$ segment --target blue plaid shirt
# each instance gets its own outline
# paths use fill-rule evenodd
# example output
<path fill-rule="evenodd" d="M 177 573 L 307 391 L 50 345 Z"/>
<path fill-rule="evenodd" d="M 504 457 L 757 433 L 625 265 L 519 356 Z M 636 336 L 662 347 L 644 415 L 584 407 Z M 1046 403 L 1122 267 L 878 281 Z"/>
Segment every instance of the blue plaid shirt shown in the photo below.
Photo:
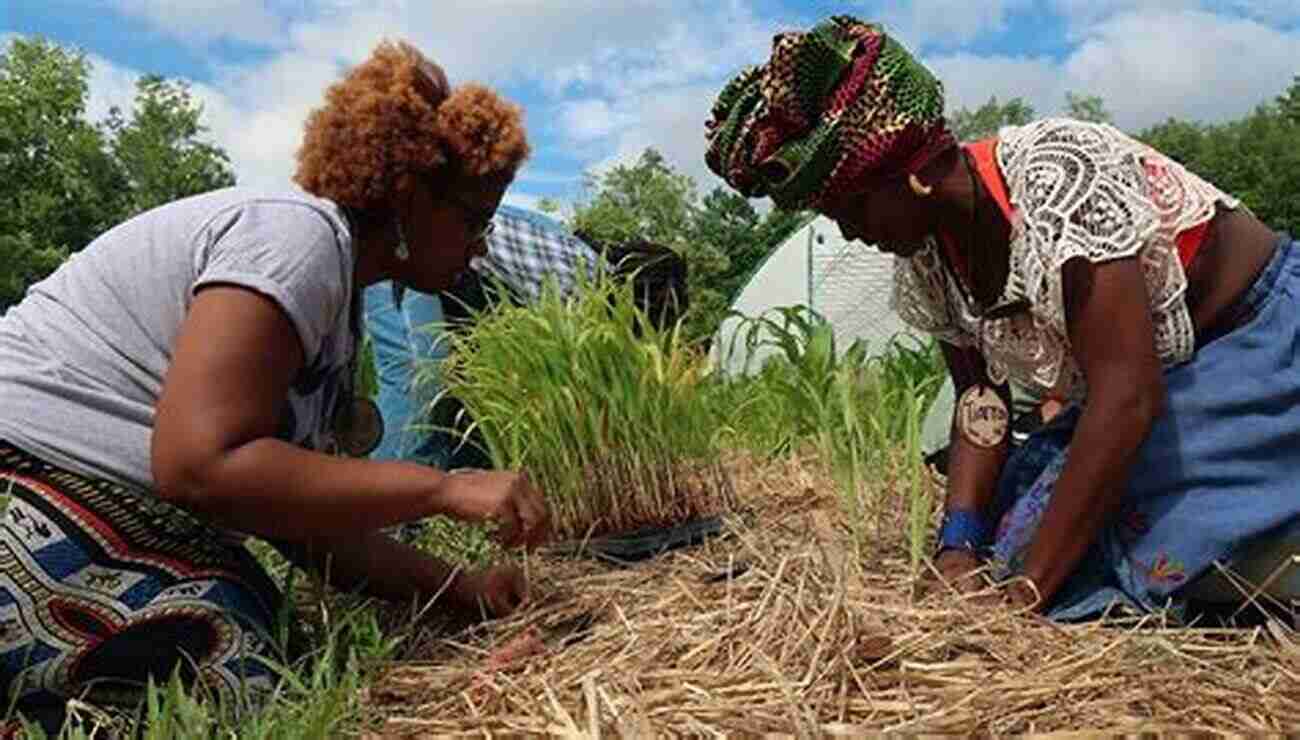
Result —
<path fill-rule="evenodd" d="M 550 277 L 561 291 L 567 293 L 573 289 L 580 271 L 585 269 L 589 275 L 594 274 L 603 259 L 588 245 L 555 220 L 542 214 L 502 204 L 494 217 L 494 231 L 487 237 L 487 255 L 473 259 L 471 267 L 488 280 L 500 280 L 522 300 L 533 300 L 540 296 L 544 281 Z"/>

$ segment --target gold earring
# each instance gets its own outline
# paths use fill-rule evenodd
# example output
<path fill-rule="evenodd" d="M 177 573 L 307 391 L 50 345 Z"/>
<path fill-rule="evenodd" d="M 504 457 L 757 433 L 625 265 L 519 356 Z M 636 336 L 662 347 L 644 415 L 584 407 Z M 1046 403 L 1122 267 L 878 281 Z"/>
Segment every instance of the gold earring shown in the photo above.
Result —
<path fill-rule="evenodd" d="M 396 257 L 399 261 L 406 261 L 410 256 L 409 248 L 400 218 L 396 223 L 399 237 L 399 241 L 395 248 L 394 253 Z"/>
<path fill-rule="evenodd" d="M 931 195 L 933 190 L 932 186 L 924 185 L 914 173 L 910 173 L 908 182 L 913 193 L 919 197 L 927 197 Z"/>

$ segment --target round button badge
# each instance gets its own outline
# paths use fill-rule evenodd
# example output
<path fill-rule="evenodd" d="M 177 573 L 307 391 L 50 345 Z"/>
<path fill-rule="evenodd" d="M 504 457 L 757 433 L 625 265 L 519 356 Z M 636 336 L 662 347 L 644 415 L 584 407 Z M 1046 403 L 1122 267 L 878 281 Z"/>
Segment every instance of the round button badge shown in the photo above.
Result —
<path fill-rule="evenodd" d="M 984 385 L 977 384 L 965 391 L 959 401 L 957 409 L 957 421 L 958 429 L 967 440 L 981 448 L 991 448 L 1000 444 L 1005 440 L 1010 418 L 1006 404 L 994 389 Z"/>

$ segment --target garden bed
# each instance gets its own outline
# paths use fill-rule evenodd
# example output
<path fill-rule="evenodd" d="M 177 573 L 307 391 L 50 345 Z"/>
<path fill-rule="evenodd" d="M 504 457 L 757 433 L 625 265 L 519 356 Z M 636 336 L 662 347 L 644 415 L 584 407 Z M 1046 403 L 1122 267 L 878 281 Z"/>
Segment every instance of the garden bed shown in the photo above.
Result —
<path fill-rule="evenodd" d="M 459 734 L 552 735 L 750 734 L 855 735 L 877 731 L 1014 733 L 1203 731 L 1278 732 L 1300 728 L 1300 638 L 1279 621 L 1242 629 L 1179 628 L 1158 617 L 1067 626 L 941 593 L 916 598 L 903 512 L 875 512 L 882 524 L 863 546 L 842 526 L 833 482 L 816 462 L 796 459 L 764 466 L 741 460 L 731 466 L 743 514 L 728 520 L 728 535 L 630 567 L 616 568 L 587 559 L 542 556 L 529 562 L 538 601 L 523 614 L 449 639 L 431 634 L 406 646 L 406 659 L 384 669 L 367 694 L 373 737 L 429 737 Z"/>

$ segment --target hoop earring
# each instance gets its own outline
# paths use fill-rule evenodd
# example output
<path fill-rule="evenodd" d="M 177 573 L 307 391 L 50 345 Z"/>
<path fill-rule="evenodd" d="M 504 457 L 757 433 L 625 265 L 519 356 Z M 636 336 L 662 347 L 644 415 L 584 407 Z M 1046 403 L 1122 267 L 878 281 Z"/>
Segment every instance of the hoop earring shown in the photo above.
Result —
<path fill-rule="evenodd" d="M 910 173 L 908 179 L 909 185 L 914 194 L 920 197 L 928 197 L 932 194 L 933 186 L 924 185 L 917 177 L 915 173 Z"/>
<path fill-rule="evenodd" d="M 404 262 L 409 259 L 410 255 L 408 244 L 406 239 L 402 223 L 400 217 L 396 222 L 399 238 L 398 243 L 394 250 L 394 254 L 397 259 Z"/>

